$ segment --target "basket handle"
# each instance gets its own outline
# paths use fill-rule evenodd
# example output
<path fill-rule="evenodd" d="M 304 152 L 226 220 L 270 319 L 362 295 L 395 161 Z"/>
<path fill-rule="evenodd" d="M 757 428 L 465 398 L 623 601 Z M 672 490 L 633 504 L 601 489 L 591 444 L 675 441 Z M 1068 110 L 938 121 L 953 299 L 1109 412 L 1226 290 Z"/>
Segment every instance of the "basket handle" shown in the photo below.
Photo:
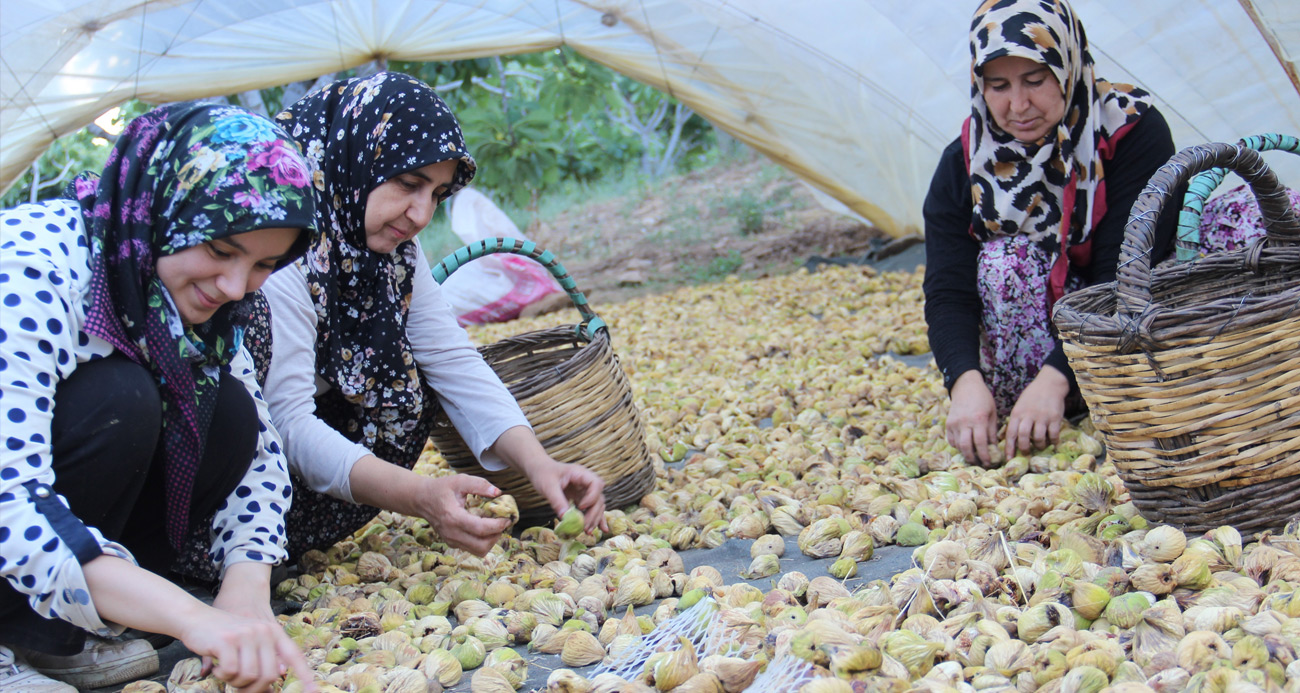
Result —
<path fill-rule="evenodd" d="M 1259 205 L 1266 229 L 1265 243 L 1300 243 L 1300 218 L 1290 204 L 1286 189 L 1256 151 L 1247 147 L 1223 143 L 1208 143 L 1183 149 L 1157 170 L 1138 197 L 1129 215 L 1117 268 L 1116 314 L 1128 319 L 1132 327 L 1126 333 L 1141 329 L 1138 322 L 1149 322 L 1153 315 L 1144 315 L 1151 307 L 1151 252 L 1154 242 L 1156 225 L 1161 209 L 1169 205 L 1177 187 L 1193 175 L 1211 168 L 1224 167 L 1235 172 L 1249 183 Z M 1251 253 L 1256 260 L 1262 244 L 1258 240 Z"/>
<path fill-rule="evenodd" d="M 1176 256 L 1179 263 L 1196 259 L 1199 255 L 1200 234 L 1199 229 L 1205 203 L 1213 191 L 1221 184 L 1227 173 L 1227 168 L 1217 167 L 1197 174 L 1190 181 L 1180 214 L 1176 242 Z M 1300 154 L 1300 138 L 1288 135 L 1270 133 L 1243 138 L 1237 144 L 1259 152 L 1279 150 Z"/>
<path fill-rule="evenodd" d="M 576 330 L 576 336 L 582 340 L 590 342 L 600 330 L 607 330 L 607 324 L 589 308 L 587 300 L 565 268 L 551 252 L 541 249 L 535 242 L 501 237 L 480 240 L 458 249 L 441 260 L 432 270 L 434 280 L 441 284 L 461 266 L 471 260 L 495 253 L 510 253 L 527 257 L 543 265 L 555 278 L 568 295 L 583 318 Z"/>

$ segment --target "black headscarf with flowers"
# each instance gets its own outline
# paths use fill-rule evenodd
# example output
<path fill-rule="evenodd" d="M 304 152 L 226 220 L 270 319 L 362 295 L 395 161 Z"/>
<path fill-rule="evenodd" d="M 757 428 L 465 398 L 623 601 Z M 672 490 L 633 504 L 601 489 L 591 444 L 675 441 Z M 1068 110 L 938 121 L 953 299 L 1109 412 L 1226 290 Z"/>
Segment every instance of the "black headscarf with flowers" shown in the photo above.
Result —
<path fill-rule="evenodd" d="M 316 366 L 318 374 L 355 409 L 344 434 L 373 450 L 380 441 L 399 448 L 424 410 L 424 393 L 406 329 L 418 248 L 411 240 L 403 243 L 387 255 L 367 249 L 365 224 L 366 204 L 370 191 L 393 177 L 435 163 L 452 160 L 459 162 L 442 200 L 469 183 L 475 173 L 475 163 L 467 152 L 459 125 L 448 107 L 429 85 L 401 73 L 382 72 L 371 76 L 341 80 L 298 101 L 276 118 L 305 149 L 317 200 L 318 232 L 304 261 L 318 319 Z"/>
<path fill-rule="evenodd" d="M 105 339 L 131 360 L 149 368 L 159 383 L 163 405 L 162 444 L 167 536 L 179 548 L 188 528 L 193 482 L 203 453 L 220 382 L 220 369 L 240 350 L 246 318 L 244 301 L 227 303 L 203 324 L 186 326 L 156 271 L 156 259 L 211 241 L 263 228 L 284 227 L 312 230 L 315 222 L 308 170 L 294 140 L 268 120 L 235 107 L 187 102 L 160 107 L 133 120 L 119 137 L 100 175 L 82 174 L 71 186 L 83 210 L 91 251 L 91 278 L 85 331 Z M 280 264 L 291 262 L 305 251 L 311 234 L 302 232 Z"/>

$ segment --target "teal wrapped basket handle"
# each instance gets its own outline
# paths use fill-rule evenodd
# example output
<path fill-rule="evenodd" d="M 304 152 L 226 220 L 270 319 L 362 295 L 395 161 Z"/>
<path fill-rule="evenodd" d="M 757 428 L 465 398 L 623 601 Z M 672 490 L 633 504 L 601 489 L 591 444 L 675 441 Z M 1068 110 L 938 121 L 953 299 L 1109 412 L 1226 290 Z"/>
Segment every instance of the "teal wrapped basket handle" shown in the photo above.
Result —
<path fill-rule="evenodd" d="M 502 237 L 484 239 L 458 249 L 443 259 L 431 270 L 435 281 L 441 284 L 462 265 L 474 259 L 497 253 L 509 253 L 524 256 L 536 261 L 548 270 L 566 292 L 584 319 L 578 326 L 578 336 L 586 341 L 591 341 L 596 332 L 606 328 L 605 322 L 590 310 L 587 300 L 565 268 L 551 252 L 542 249 L 534 242 Z"/>
<path fill-rule="evenodd" d="M 1228 172 L 1226 167 L 1215 167 L 1197 174 L 1189 182 L 1180 213 L 1176 241 L 1176 258 L 1179 263 L 1192 261 L 1199 257 L 1199 246 L 1201 239 L 1199 227 L 1205 204 L 1212 193 L 1223 181 Z M 1243 138 L 1236 145 L 1259 152 L 1270 151 L 1287 151 L 1300 154 L 1300 139 L 1289 135 L 1270 133 Z"/>
<path fill-rule="evenodd" d="M 598 473 L 605 482 L 606 507 L 615 508 L 636 504 L 655 484 L 655 468 L 645 441 L 643 425 L 633 400 L 630 383 L 611 347 L 608 325 L 592 311 L 586 298 L 555 256 L 531 241 L 508 238 L 490 238 L 464 246 L 446 257 L 431 270 L 439 285 L 466 262 L 496 253 L 509 253 L 531 258 L 546 267 L 568 294 L 581 316 L 579 323 L 525 333 L 479 348 L 480 354 L 514 396 L 548 454 L 558 461 L 582 465 Z M 515 496 L 522 523 L 546 522 L 555 514 L 524 476 L 512 470 L 484 471 L 443 410 L 437 411 L 431 441 L 454 471 L 485 477 L 504 492 Z"/>

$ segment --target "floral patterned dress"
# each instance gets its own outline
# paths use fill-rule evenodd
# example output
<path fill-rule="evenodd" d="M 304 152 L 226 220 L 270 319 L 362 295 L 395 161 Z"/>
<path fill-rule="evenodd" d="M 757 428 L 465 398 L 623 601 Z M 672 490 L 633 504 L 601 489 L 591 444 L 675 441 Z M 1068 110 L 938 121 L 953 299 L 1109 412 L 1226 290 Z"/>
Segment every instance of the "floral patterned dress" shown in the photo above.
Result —
<path fill-rule="evenodd" d="M 1020 395 L 1038 374 L 1047 357 L 1056 347 L 1057 342 L 1048 319 L 1048 284 L 1053 259 L 1025 235 L 998 237 L 983 243 L 978 257 L 977 274 L 978 293 L 984 308 L 981 317 L 980 364 L 1001 416 L 1007 416 Z M 1066 285 L 1068 290 L 1076 290 L 1082 282 L 1074 281 Z"/>
<path fill-rule="evenodd" d="M 1243 184 L 1211 199 L 1205 205 L 1199 226 L 1201 255 L 1245 249 L 1255 239 L 1264 236 L 1265 230 L 1259 206 L 1249 186 Z M 1300 210 L 1300 191 L 1288 188 L 1288 196 L 1294 209 Z"/>

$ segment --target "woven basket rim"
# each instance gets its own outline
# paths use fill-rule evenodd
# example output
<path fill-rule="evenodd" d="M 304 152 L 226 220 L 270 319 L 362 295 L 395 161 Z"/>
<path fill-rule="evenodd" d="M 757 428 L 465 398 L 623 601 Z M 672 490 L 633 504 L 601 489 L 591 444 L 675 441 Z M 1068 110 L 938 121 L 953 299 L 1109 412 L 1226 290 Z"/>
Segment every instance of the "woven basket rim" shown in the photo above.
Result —
<path fill-rule="evenodd" d="M 1242 251 L 1222 253 L 1189 263 L 1156 269 L 1152 273 L 1151 285 L 1154 293 L 1169 294 L 1169 300 L 1152 303 L 1145 312 L 1150 338 L 1156 344 L 1174 339 L 1197 336 L 1198 332 L 1208 336 L 1227 328 L 1240 330 L 1275 322 L 1281 317 L 1300 312 L 1300 279 L 1293 274 L 1300 263 L 1300 248 L 1266 249 L 1262 253 L 1258 272 L 1249 275 L 1228 270 L 1228 266 L 1244 263 Z M 1121 335 L 1133 322 L 1118 311 L 1119 296 L 1117 283 L 1113 281 L 1080 289 L 1059 299 L 1053 313 L 1053 321 L 1061 332 L 1082 344 L 1102 344 L 1106 337 Z M 1255 279 L 1270 281 L 1278 278 L 1288 280 L 1241 297 L 1225 296 L 1210 300 L 1179 293 L 1177 289 L 1211 281 L 1234 280 L 1240 284 Z"/>
<path fill-rule="evenodd" d="M 527 332 L 505 338 L 478 349 L 490 366 L 511 362 L 515 359 L 525 359 L 546 351 L 570 348 L 573 352 L 562 362 L 506 385 L 517 400 L 529 397 L 572 377 L 606 355 L 614 355 L 607 330 L 599 330 L 590 341 L 585 341 L 576 334 L 580 325 L 569 324 Z"/>

